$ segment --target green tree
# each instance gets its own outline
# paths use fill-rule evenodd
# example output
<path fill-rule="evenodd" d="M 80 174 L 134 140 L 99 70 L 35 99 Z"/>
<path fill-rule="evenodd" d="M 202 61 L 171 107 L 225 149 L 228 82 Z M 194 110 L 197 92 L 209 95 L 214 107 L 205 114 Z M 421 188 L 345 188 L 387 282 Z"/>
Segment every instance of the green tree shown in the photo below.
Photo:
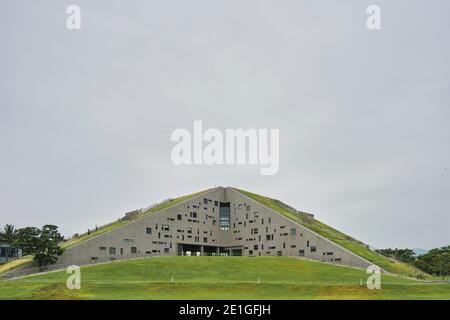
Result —
<path fill-rule="evenodd" d="M 17 235 L 17 231 L 14 226 L 10 224 L 6 224 L 2 230 L 0 230 L 0 240 L 4 241 L 11 244 L 16 240 Z"/>
<path fill-rule="evenodd" d="M 420 270 L 426 273 L 430 274 L 434 273 L 433 272 L 432 266 L 428 263 L 422 260 L 418 259 L 414 262 L 414 266 Z"/>
<path fill-rule="evenodd" d="M 34 255 L 34 260 L 38 262 L 40 268 L 49 264 L 53 264 L 58 260 L 57 256 L 61 255 L 65 250 L 59 246 L 59 243 L 64 240 L 58 231 L 57 226 L 51 225 L 44 225 L 41 229 L 34 227 L 28 227 L 18 230 L 17 239 L 14 244 L 22 249 L 24 254 L 30 254 Z"/>
<path fill-rule="evenodd" d="M 418 256 L 415 262 L 415 266 L 424 271 L 428 273 L 437 275 L 445 277 L 446 275 L 450 274 L 450 263 L 449 259 L 450 255 L 450 246 L 446 246 L 439 248 L 435 248 L 423 255 Z"/>
<path fill-rule="evenodd" d="M 394 258 L 400 261 L 402 261 L 408 263 L 412 263 L 416 260 L 415 255 L 413 250 L 409 249 L 399 249 L 397 248 L 393 249 L 387 248 L 389 249 L 383 249 L 375 250 L 379 253 L 386 256 Z"/>
<path fill-rule="evenodd" d="M 40 232 L 39 228 L 33 227 L 24 227 L 26 228 L 19 229 L 17 232 L 17 236 L 16 240 L 13 244 L 21 248 L 22 250 L 23 255 L 33 254 L 34 250 L 34 249 L 37 245 Z"/>
<path fill-rule="evenodd" d="M 446 252 L 443 253 L 435 257 L 432 261 L 432 265 L 436 273 L 437 274 L 441 276 L 442 276 L 444 280 L 446 275 L 450 274 L 450 253 Z"/>

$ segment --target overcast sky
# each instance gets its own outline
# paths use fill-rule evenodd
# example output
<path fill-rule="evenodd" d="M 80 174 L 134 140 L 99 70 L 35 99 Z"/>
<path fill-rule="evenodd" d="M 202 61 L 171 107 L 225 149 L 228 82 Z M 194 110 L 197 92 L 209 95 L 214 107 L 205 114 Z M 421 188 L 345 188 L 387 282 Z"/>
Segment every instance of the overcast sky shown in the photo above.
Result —
<path fill-rule="evenodd" d="M 10 222 L 18 227 L 56 224 L 66 236 L 115 220 L 125 212 L 171 197 L 187 194 L 217 185 L 234 186 L 278 198 L 375 247 L 415 247 L 430 248 L 450 244 L 450 48 L 449 1 L 298 1 L 225 0 L 161 1 L 37 1 L 1 0 L 0 5 L 0 226 Z M 260 176 L 258 166 L 175 166 L 170 159 L 172 131 L 179 128 L 193 129 L 193 120 L 202 120 L 205 128 L 280 128 L 280 169 L 276 176 Z M 66 27 L 66 9 L 71 3 L 81 6 L 81 31 L 69 31 Z M 369 31 L 366 27 L 366 9 L 371 3 L 381 6 L 381 31 Z"/>

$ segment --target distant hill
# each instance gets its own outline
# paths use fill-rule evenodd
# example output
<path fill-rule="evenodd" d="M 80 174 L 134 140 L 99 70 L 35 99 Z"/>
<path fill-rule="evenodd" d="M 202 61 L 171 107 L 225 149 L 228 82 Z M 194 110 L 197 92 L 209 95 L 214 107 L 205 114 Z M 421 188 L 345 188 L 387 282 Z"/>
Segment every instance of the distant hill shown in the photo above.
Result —
<path fill-rule="evenodd" d="M 413 250 L 415 255 L 417 256 L 421 255 L 426 254 L 429 250 L 421 248 L 415 248 L 411 249 Z"/>

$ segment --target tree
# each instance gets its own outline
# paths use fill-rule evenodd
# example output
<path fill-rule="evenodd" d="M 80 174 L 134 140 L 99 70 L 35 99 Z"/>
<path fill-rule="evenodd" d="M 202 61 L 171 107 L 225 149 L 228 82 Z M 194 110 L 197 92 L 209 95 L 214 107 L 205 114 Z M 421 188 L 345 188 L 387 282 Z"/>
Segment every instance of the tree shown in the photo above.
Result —
<path fill-rule="evenodd" d="M 437 274 L 441 276 L 442 276 L 444 280 L 446 275 L 450 274 L 450 253 L 445 252 L 433 258 L 432 264 L 433 268 L 436 273 Z"/>
<path fill-rule="evenodd" d="M 38 262 L 40 268 L 49 264 L 53 264 L 58 260 L 57 256 L 60 256 L 65 250 L 59 246 L 59 243 L 64 240 L 64 239 L 57 230 L 57 226 L 51 225 L 44 225 L 41 229 L 34 227 L 28 227 L 18 230 L 17 235 L 17 239 L 14 244 L 22 249 L 24 254 L 30 254 L 34 255 L 34 260 Z"/>
<path fill-rule="evenodd" d="M 375 250 L 379 253 L 386 256 L 394 258 L 400 261 L 402 261 L 408 263 L 414 263 L 415 259 L 415 255 L 413 250 L 409 249 L 399 249 L 397 248 L 393 249 L 387 248 L 389 249 L 385 249 Z"/>
<path fill-rule="evenodd" d="M 21 248 L 22 250 L 23 255 L 27 255 L 35 253 L 34 252 L 34 248 L 36 248 L 38 243 L 38 239 L 40 232 L 39 228 L 33 227 L 24 227 L 26 228 L 19 229 L 17 232 L 17 238 L 13 245 L 15 245 Z"/>
<path fill-rule="evenodd" d="M 415 262 L 415 266 L 424 271 L 433 274 L 441 276 L 445 279 L 446 275 L 450 274 L 450 246 L 445 246 L 440 248 L 435 248 L 423 255 L 418 256 Z"/>
<path fill-rule="evenodd" d="M 11 244 L 16 240 L 17 232 L 17 231 L 14 226 L 10 224 L 6 224 L 4 228 L 1 230 L 0 231 L 0 240 L 4 241 Z"/>
<path fill-rule="evenodd" d="M 428 263 L 422 260 L 418 259 L 414 262 L 414 266 L 418 269 L 426 273 L 430 274 L 434 273 L 433 272 L 432 266 Z"/>

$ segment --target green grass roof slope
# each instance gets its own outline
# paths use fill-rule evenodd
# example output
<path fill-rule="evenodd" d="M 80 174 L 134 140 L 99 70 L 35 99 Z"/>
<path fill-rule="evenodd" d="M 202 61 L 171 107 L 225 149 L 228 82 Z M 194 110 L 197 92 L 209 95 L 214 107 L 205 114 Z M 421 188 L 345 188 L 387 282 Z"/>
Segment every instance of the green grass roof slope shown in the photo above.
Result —
<path fill-rule="evenodd" d="M 429 275 L 408 264 L 389 258 L 367 248 L 365 244 L 323 223 L 316 219 L 314 219 L 309 223 L 305 222 L 301 214 L 293 211 L 286 206 L 281 201 L 239 189 L 234 189 L 237 191 L 275 211 L 307 228 L 351 251 L 361 257 L 377 265 L 386 271 L 405 276 L 414 277 L 420 275 L 426 278 L 430 277 Z"/>

